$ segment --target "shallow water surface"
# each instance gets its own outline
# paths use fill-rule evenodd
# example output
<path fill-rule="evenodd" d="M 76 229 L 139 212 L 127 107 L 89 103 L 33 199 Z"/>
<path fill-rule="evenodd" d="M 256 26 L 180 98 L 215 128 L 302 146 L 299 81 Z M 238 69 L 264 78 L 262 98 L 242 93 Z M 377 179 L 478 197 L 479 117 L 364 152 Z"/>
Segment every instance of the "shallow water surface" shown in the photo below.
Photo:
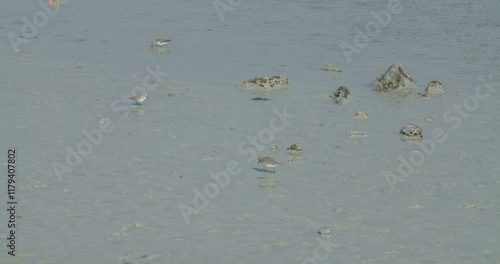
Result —
<path fill-rule="evenodd" d="M 3 152 L 12 147 L 18 152 L 16 258 L 1 252 L 0 263 L 256 263 L 261 262 L 324 263 L 495 263 L 498 259 L 499 166 L 498 107 L 500 30 L 499 1 L 445 1 L 399 1 L 401 10 L 390 14 L 380 31 L 366 32 L 367 26 L 377 22 L 375 17 L 388 11 L 387 1 L 214 1 L 235 4 L 220 18 L 211 1 L 136 2 L 68 1 L 61 3 L 59 12 L 37 29 L 36 38 L 23 31 L 24 22 L 43 10 L 37 3 L 17 2 L 2 9 L 0 32 L 0 86 L 3 95 L 0 146 Z M 406 97 L 375 93 L 370 83 L 393 63 L 401 63 L 419 86 Z M 237 88 L 246 79 L 275 75 L 287 76 L 292 84 L 286 89 L 264 94 Z M 425 133 L 422 141 L 402 140 L 398 131 L 409 122 L 419 124 Z M 423 98 L 417 94 L 432 80 L 439 80 L 448 89 L 441 97 Z M 335 104 L 328 96 L 341 85 L 351 90 L 352 98 L 344 104 Z M 256 159 L 260 156 L 271 156 L 281 163 L 275 173 L 262 170 Z M 146 87 L 149 98 L 141 105 L 132 105 L 126 98 Z M 7 210 L 0 212 L 2 244 L 8 245 Z M 156 38 L 173 38 L 165 49 L 150 50 L 149 44 Z M 296 142 L 305 149 L 300 157 L 289 157 L 285 149 Z M 15 52 L 8 35 L 25 33 L 25 39 Z M 343 43 L 359 48 L 348 60 L 340 48 Z M 366 111 L 370 117 L 365 123 L 352 118 L 357 111 Z M 327 63 L 344 70 L 340 73 L 320 71 Z M 366 137 L 348 138 L 350 130 L 361 130 Z M 6 180 L 3 176 L 0 201 L 6 201 Z M 317 232 L 328 227 L 332 235 L 323 238 Z M 359 43 L 361 33 L 367 34 L 369 41 Z M 264 95 L 268 101 L 249 100 Z"/>

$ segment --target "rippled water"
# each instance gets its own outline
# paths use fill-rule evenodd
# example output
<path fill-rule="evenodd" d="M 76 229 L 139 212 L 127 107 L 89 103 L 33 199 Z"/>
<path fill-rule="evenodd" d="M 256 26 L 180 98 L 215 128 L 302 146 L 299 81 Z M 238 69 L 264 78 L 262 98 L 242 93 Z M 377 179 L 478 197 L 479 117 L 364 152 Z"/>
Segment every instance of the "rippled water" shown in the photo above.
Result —
<path fill-rule="evenodd" d="M 494 263 L 498 260 L 499 167 L 498 162 L 498 77 L 500 46 L 499 1 L 401 1 L 390 7 L 388 1 L 219 1 L 118 1 L 62 1 L 59 12 L 43 21 L 43 9 L 37 2 L 21 2 L 5 5 L 0 13 L 0 86 L 2 92 L 0 149 L 15 148 L 18 152 L 17 200 L 17 256 L 13 258 L 3 251 L 0 263 L 254 263 L 262 262 L 285 263 Z M 393 63 L 400 63 L 419 85 L 408 97 L 393 97 L 373 92 L 370 83 Z M 292 81 L 288 89 L 268 94 L 269 101 L 248 100 L 261 94 L 240 90 L 237 85 L 248 78 L 284 75 Z M 140 107 L 120 100 L 139 90 L 152 71 L 164 80 L 148 91 L 149 99 Z M 412 121 L 424 129 L 423 144 L 399 139 L 398 129 Z M 417 95 L 432 80 L 440 80 L 448 90 L 442 97 L 424 99 Z M 327 96 L 339 86 L 347 86 L 353 96 L 349 102 L 338 106 Z M 272 156 L 282 164 L 271 174 L 261 170 L 256 156 Z M 296 142 L 305 149 L 301 158 L 291 161 L 285 149 Z M 150 50 L 149 43 L 156 38 L 173 38 L 166 50 Z M 0 234 L 6 246 L 8 213 L 2 209 Z M 352 119 L 355 111 L 366 111 L 370 117 L 366 123 Z M 367 137 L 352 140 L 347 136 L 352 129 L 362 130 Z M 330 63 L 344 71 L 340 73 L 324 72 L 318 69 Z M 69 152 L 80 149 L 81 161 L 67 159 Z M 443 131 L 447 138 L 438 144 L 432 131 Z M 25 34 L 16 50 L 11 44 L 13 36 Z M 331 228 L 331 237 L 320 237 L 316 231 Z M 39 25 L 34 32 L 23 29 L 28 21 Z M 340 47 L 354 47 L 352 56 L 346 57 Z M 490 88 L 477 88 L 484 80 L 494 82 Z M 86 146 L 88 132 L 97 141 Z M 68 166 L 65 172 L 53 170 L 56 165 Z M 212 175 L 219 175 L 222 182 L 217 185 Z M 403 167 L 406 178 L 396 178 Z M 218 13 L 214 5 L 228 10 Z M 146 85 L 157 84 L 150 77 Z M 278 118 L 289 112 L 290 119 Z M 278 151 L 268 150 L 275 143 Z M 411 163 L 408 171 L 403 160 Z"/>

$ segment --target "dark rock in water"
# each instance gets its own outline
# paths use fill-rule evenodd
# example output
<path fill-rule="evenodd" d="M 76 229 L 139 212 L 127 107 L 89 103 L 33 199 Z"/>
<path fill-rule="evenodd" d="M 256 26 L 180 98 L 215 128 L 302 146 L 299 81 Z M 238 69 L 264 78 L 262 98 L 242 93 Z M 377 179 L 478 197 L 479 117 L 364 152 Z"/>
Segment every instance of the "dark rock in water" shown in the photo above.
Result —
<path fill-rule="evenodd" d="M 387 91 L 404 89 L 408 89 L 416 87 L 416 83 L 408 73 L 404 71 L 404 70 L 400 64 L 393 64 L 388 70 L 373 81 L 372 84 L 373 89 L 377 91 Z"/>
<path fill-rule="evenodd" d="M 341 103 L 348 100 L 349 99 L 351 95 L 349 90 L 346 87 L 342 86 L 341 86 L 333 92 L 330 96 L 336 103 Z"/>
<path fill-rule="evenodd" d="M 288 148 L 286 149 L 288 150 L 301 151 L 303 150 L 301 146 L 298 144 L 293 144 Z"/>
<path fill-rule="evenodd" d="M 288 155 L 293 156 L 298 156 L 302 154 L 303 152 L 303 148 L 298 144 L 292 144 L 287 150 Z"/>
<path fill-rule="evenodd" d="M 418 94 L 424 97 L 437 96 L 438 96 L 442 95 L 445 91 L 446 90 L 440 81 L 431 81 L 427 86 L 424 93 L 420 93 Z"/>
<path fill-rule="evenodd" d="M 423 137 L 423 132 L 422 130 L 419 126 L 415 124 L 409 123 L 401 128 L 400 133 L 404 135 L 407 138 L 414 138 L 419 139 Z"/>
<path fill-rule="evenodd" d="M 270 100 L 270 99 L 262 97 L 256 97 L 249 100 L 261 101 L 265 101 Z"/>
<path fill-rule="evenodd" d="M 441 82 L 437 81 L 431 81 L 427 86 L 425 91 L 430 94 L 441 94 L 445 92 L 445 89 Z"/>
<path fill-rule="evenodd" d="M 265 89 L 268 89 L 277 86 L 284 87 L 282 86 L 286 86 L 290 83 L 289 82 L 288 78 L 281 76 L 275 76 L 271 77 L 266 77 L 250 79 L 243 82 L 241 86 L 247 88 L 251 88 L 256 86 L 261 87 Z"/>

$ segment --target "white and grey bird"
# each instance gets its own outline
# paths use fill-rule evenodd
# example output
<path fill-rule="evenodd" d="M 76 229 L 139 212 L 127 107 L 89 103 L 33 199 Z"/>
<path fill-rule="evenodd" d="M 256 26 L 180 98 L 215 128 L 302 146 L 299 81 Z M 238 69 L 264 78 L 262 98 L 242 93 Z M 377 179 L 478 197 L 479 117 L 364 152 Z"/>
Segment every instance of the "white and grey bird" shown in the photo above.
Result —
<path fill-rule="evenodd" d="M 127 98 L 133 100 L 137 104 L 142 105 L 142 103 L 149 97 L 145 94 L 141 94 Z"/>
<path fill-rule="evenodd" d="M 266 169 L 273 168 L 274 171 L 276 167 L 276 166 L 281 164 L 277 162 L 277 161 L 270 157 L 259 157 L 258 159 L 258 163 L 261 163 L 264 167 L 265 165 Z"/>
<path fill-rule="evenodd" d="M 171 39 L 157 39 L 153 41 L 152 40 L 151 47 L 159 46 L 157 47 L 162 47 L 169 43 L 170 41 L 171 43 Z"/>

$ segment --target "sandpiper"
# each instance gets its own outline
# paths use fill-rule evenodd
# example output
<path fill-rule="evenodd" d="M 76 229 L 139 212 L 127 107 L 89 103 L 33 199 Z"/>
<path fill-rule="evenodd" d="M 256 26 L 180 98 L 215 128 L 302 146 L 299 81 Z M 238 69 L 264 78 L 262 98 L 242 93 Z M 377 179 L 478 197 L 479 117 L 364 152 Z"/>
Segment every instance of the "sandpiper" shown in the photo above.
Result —
<path fill-rule="evenodd" d="M 170 39 L 157 39 L 153 41 L 152 40 L 151 47 L 153 47 L 157 46 L 162 47 L 169 43 L 172 40 Z"/>
<path fill-rule="evenodd" d="M 145 94 L 141 94 L 127 98 L 133 100 L 137 104 L 142 105 L 142 101 L 143 102 L 149 97 Z"/>
<path fill-rule="evenodd" d="M 274 171 L 275 169 L 275 167 L 280 164 L 277 161 L 270 157 L 259 157 L 258 159 L 258 163 L 264 164 L 262 165 L 266 167 L 266 171 L 269 168 L 273 168 Z"/>

